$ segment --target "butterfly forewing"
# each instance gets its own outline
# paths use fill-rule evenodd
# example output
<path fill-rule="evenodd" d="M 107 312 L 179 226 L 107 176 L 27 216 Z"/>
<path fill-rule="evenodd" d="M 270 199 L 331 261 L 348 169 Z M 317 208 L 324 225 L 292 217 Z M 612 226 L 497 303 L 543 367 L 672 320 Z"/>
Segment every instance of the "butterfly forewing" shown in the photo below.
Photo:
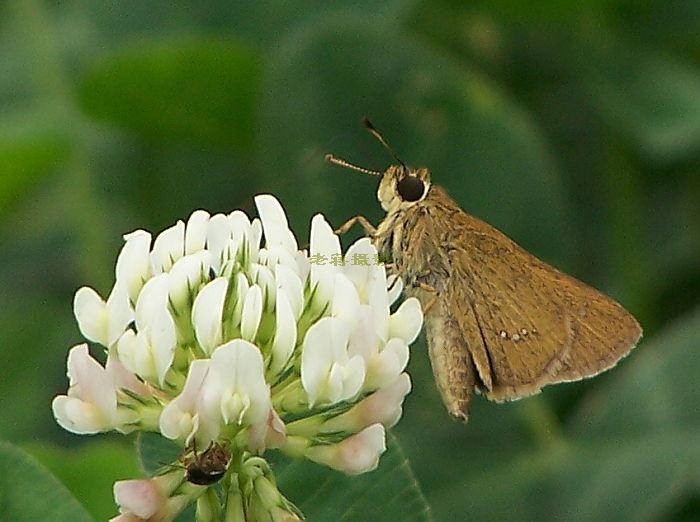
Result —
<path fill-rule="evenodd" d="M 635 319 L 616 302 L 581 282 L 560 272 L 527 252 L 494 228 L 461 210 L 439 187 L 433 186 L 425 200 L 404 212 L 403 218 L 394 222 L 392 248 L 398 271 L 403 274 L 409 285 L 408 293 L 417 296 L 428 309 L 426 316 L 426 326 L 431 360 L 439 389 L 448 408 L 453 415 L 466 419 L 472 388 L 477 387 L 493 400 L 511 400 L 536 393 L 545 385 L 592 376 L 612 366 L 632 349 L 641 335 L 641 329 Z M 417 282 L 435 288 L 435 295 L 418 287 Z"/>

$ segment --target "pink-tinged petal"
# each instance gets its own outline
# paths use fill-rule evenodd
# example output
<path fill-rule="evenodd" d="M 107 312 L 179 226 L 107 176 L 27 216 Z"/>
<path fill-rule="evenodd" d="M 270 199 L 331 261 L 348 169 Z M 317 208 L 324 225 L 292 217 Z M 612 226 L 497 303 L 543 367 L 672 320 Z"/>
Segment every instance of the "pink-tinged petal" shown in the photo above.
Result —
<path fill-rule="evenodd" d="M 215 279 L 203 287 L 197 295 L 194 302 L 192 310 L 192 322 L 194 327 L 196 339 L 206 354 L 210 355 L 217 346 L 221 344 L 223 332 L 222 329 L 222 318 L 223 310 L 226 294 L 228 287 L 228 279 L 223 277 Z"/>
<path fill-rule="evenodd" d="M 166 495 L 160 488 L 155 480 L 151 479 L 141 479 L 139 480 L 125 480 L 116 482 L 113 487 L 114 499 L 120 510 L 133 514 L 145 520 L 147 520 L 155 515 L 160 509 L 164 507 L 167 499 Z"/>
<path fill-rule="evenodd" d="M 82 287 L 76 292 L 73 303 L 74 313 L 80 330 L 84 337 L 94 342 L 100 343 L 104 346 L 109 346 L 108 339 L 108 316 L 106 304 L 96 291 L 89 287 Z"/>
<path fill-rule="evenodd" d="M 405 396 L 411 391 L 411 381 L 407 373 L 403 373 L 390 385 L 380 389 L 365 398 L 346 412 L 338 416 L 328 419 L 322 426 L 320 432 L 336 432 L 340 431 L 357 432 L 373 424 L 380 423 L 386 428 L 390 428 L 398 422 L 402 413 L 402 406 Z"/>
<path fill-rule="evenodd" d="M 370 471 L 376 468 L 381 454 L 386 450 L 384 425 L 375 424 L 337 444 L 313 446 L 306 450 L 305 456 L 313 461 L 344 472 L 349 475 L 355 475 Z"/>
<path fill-rule="evenodd" d="M 137 230 L 129 234 L 123 235 L 125 243 L 118 257 L 116 265 L 115 274 L 117 283 L 122 284 L 126 287 L 129 297 L 132 303 L 136 302 L 138 295 L 143 285 L 152 275 L 150 260 L 151 233 L 143 230 Z"/>
<path fill-rule="evenodd" d="M 126 368 L 116 357 L 108 356 L 105 368 L 109 377 L 114 384 L 115 388 L 120 389 L 125 389 L 133 392 L 143 397 L 152 397 L 152 391 L 147 385 L 137 378 L 135 374 Z"/>
<path fill-rule="evenodd" d="M 287 439 L 286 432 L 286 426 L 274 408 L 271 408 L 268 418 L 267 425 L 267 429 L 264 447 L 271 448 L 278 448 L 284 445 Z"/>
<path fill-rule="evenodd" d="M 58 424 L 67 431 L 78 434 L 94 434 L 110 430 L 114 427 L 102 414 L 94 404 L 72 397 L 61 395 L 54 398 L 52 405 L 53 414 Z"/>
<path fill-rule="evenodd" d="M 390 317 L 389 326 L 389 333 L 390 337 L 398 337 L 405 340 L 407 344 L 413 343 L 419 334 L 423 324 L 423 312 L 419 301 L 415 298 L 409 298 L 403 302 L 395 313 Z"/>
<path fill-rule="evenodd" d="M 193 254 L 205 248 L 208 225 L 210 217 L 209 213 L 203 210 L 196 210 L 189 217 L 185 230 L 185 255 Z"/>
<path fill-rule="evenodd" d="M 153 249 L 151 253 L 151 262 L 153 273 L 157 274 L 169 271 L 173 264 L 184 255 L 184 242 L 185 224 L 180 219 L 176 224 L 160 233 L 156 238 L 153 245 Z"/>
<path fill-rule="evenodd" d="M 197 405 L 204 381 L 209 370 L 209 360 L 205 359 L 192 361 L 182 392 L 164 408 L 159 419 L 160 431 L 166 437 L 172 439 L 185 439 L 188 443 L 198 428 Z"/>
<path fill-rule="evenodd" d="M 86 344 L 74 346 L 69 352 L 67 364 L 70 381 L 70 387 L 68 395 L 89 403 L 93 404 L 108 422 L 112 421 L 116 412 L 116 391 L 111 380 L 102 366 L 94 359 L 90 355 Z"/>

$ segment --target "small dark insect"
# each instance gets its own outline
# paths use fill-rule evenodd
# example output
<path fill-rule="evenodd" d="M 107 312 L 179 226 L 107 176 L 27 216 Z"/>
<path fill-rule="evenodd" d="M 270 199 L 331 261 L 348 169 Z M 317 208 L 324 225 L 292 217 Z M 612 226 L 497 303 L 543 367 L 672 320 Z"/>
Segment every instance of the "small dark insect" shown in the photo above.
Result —
<path fill-rule="evenodd" d="M 212 442 L 204 452 L 198 454 L 193 446 L 192 454 L 184 459 L 183 463 L 186 470 L 186 480 L 191 483 L 203 486 L 208 486 L 214 484 L 223 478 L 227 471 L 230 461 L 231 455 L 228 443 Z"/>

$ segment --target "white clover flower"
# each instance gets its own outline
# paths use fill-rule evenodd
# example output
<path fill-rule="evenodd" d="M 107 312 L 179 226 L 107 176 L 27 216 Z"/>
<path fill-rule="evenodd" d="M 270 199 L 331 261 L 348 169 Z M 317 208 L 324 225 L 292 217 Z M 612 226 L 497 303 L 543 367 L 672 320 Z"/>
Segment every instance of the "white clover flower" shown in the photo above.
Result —
<path fill-rule="evenodd" d="M 189 504 L 196 501 L 198 517 L 231 516 L 245 512 L 280 518 L 301 519 L 301 515 L 276 489 L 274 477 L 262 456 L 266 450 L 278 449 L 293 457 L 303 457 L 352 475 L 375 469 L 385 448 L 385 431 L 400 419 L 404 398 L 412 388 L 406 370 L 409 349 L 423 325 L 419 301 L 409 298 L 392 314 L 390 307 L 401 292 L 401 281 L 388 277 L 369 239 L 360 239 L 343 255 L 339 239 L 321 214 L 312 219 L 309 252 L 300 249 L 280 203 L 269 194 L 255 197 L 259 218 L 251 220 L 242 211 L 212 215 L 200 209 L 155 237 L 141 229 L 126 235 L 115 266 L 116 282 L 105 302 L 94 289 L 84 287 L 75 292 L 74 311 L 81 332 L 89 341 L 102 346 L 107 357 L 105 367 L 90 356 L 87 343 L 72 348 L 68 358 L 69 393 L 54 398 L 53 408 L 57 423 L 73 433 L 90 434 L 113 430 L 125 433 L 137 430 L 157 432 L 183 446 L 182 462 L 153 479 L 118 482 L 114 494 L 121 513 L 115 520 L 173 519 Z M 209 487 L 209 481 L 221 483 L 228 499 L 224 507 Z M 226 472 L 233 461 L 236 473 Z"/>

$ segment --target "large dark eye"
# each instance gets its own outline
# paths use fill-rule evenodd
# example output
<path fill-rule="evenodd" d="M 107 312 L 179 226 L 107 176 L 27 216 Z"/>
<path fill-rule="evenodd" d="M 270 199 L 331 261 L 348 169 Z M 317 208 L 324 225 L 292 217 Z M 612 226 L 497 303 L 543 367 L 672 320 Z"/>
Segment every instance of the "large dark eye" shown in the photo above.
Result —
<path fill-rule="evenodd" d="M 400 196 L 404 201 L 412 202 L 418 200 L 423 196 L 424 190 L 424 184 L 422 180 L 415 176 L 407 175 L 398 182 L 397 189 Z"/>

